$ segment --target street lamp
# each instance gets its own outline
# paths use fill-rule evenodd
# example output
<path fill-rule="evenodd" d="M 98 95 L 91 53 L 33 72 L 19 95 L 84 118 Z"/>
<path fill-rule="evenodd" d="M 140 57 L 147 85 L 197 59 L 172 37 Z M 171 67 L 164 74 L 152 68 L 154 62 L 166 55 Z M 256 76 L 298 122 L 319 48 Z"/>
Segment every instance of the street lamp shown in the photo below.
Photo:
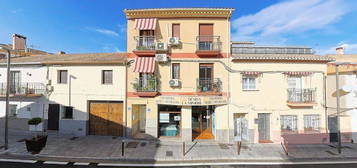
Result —
<path fill-rule="evenodd" d="M 9 100 L 10 82 L 10 60 L 11 54 L 10 49 L 7 48 L 2 46 L 0 49 L 7 51 L 7 72 L 6 89 L 6 98 L 5 115 L 5 134 L 4 139 L 5 137 L 5 142 L 4 147 L 6 151 L 8 148 L 8 123 L 9 105 Z"/>
<path fill-rule="evenodd" d="M 337 131 L 338 141 L 338 145 L 337 147 L 339 155 L 341 152 L 341 139 L 340 122 L 340 100 L 339 83 L 339 66 L 342 65 L 349 65 L 354 64 L 352 65 L 357 65 L 357 63 L 345 62 L 337 62 L 335 63 L 336 79 L 336 99 L 337 107 L 336 111 L 337 117 L 337 125 L 338 133 Z"/>

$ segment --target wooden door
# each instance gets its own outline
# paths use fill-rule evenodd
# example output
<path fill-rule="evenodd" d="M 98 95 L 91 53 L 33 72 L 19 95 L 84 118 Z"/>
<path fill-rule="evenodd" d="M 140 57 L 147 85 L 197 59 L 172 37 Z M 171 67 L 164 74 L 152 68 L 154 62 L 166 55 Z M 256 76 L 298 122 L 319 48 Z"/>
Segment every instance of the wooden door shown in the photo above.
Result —
<path fill-rule="evenodd" d="M 48 113 L 48 122 L 47 126 L 48 130 L 58 130 L 59 128 L 59 117 L 60 105 L 58 104 L 49 104 Z"/>
<path fill-rule="evenodd" d="M 102 102 L 91 102 L 90 105 L 89 131 L 91 135 L 97 135 L 118 136 L 123 136 L 123 105 L 122 103 Z"/>

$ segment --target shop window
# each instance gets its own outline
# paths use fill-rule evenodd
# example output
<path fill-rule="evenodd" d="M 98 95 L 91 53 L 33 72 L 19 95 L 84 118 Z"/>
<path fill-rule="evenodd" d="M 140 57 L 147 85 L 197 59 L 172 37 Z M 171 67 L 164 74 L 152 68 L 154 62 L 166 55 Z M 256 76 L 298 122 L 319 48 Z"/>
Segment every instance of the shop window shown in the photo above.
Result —
<path fill-rule="evenodd" d="M 159 108 L 159 136 L 169 136 L 171 137 L 176 136 L 180 136 L 181 126 L 181 108 L 177 106 L 168 106 L 160 105 Z"/>

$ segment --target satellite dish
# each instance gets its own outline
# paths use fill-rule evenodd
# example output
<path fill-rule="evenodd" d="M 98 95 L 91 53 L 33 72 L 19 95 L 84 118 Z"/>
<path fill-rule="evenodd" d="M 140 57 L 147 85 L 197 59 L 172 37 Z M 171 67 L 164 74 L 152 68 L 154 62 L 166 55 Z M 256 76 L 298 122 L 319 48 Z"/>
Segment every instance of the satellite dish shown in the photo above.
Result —
<path fill-rule="evenodd" d="M 353 91 L 354 90 L 353 86 L 349 85 L 346 85 L 341 88 L 342 90 L 343 91 L 349 93 Z"/>

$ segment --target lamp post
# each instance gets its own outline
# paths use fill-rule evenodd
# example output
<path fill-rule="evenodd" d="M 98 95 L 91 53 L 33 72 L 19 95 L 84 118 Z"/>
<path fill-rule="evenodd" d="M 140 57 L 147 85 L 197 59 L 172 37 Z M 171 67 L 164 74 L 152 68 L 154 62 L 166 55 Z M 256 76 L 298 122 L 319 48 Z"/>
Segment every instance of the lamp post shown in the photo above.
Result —
<path fill-rule="evenodd" d="M 11 54 L 10 50 L 4 47 L 0 47 L 0 49 L 8 51 L 7 52 L 7 72 L 6 89 L 6 98 L 5 115 L 5 134 L 4 139 L 5 137 L 5 142 L 4 147 L 6 151 L 8 148 L 8 122 L 9 106 L 9 99 L 10 83 L 10 60 Z"/>
<path fill-rule="evenodd" d="M 335 63 L 336 79 L 336 102 L 337 106 L 336 110 L 337 120 L 337 127 L 338 145 L 337 147 L 339 155 L 341 152 L 341 138 L 340 121 L 340 103 L 339 80 L 339 66 L 342 65 L 349 65 L 354 64 L 352 65 L 357 65 L 357 63 L 345 62 L 337 62 Z"/>

